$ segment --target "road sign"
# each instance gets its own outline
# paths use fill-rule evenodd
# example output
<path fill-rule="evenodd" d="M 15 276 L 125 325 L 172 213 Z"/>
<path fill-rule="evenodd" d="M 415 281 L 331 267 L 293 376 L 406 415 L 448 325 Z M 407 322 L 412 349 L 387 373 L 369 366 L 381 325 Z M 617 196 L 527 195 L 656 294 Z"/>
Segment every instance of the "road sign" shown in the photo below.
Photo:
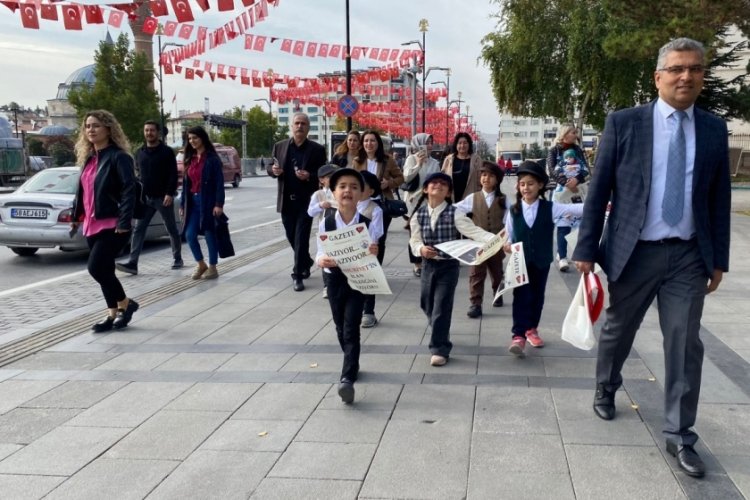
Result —
<path fill-rule="evenodd" d="M 359 104 L 355 97 L 351 95 L 344 95 L 339 99 L 338 104 L 338 109 L 341 114 L 346 117 L 350 117 L 354 116 L 357 112 L 359 108 Z"/>

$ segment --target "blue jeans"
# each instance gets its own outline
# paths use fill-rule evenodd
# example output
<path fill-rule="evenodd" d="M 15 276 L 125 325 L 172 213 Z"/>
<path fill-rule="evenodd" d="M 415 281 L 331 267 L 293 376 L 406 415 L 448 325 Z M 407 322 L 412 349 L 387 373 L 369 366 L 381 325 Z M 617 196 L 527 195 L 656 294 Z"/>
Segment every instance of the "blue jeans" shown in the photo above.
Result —
<path fill-rule="evenodd" d="M 188 218 L 185 229 L 185 234 L 188 245 L 195 260 L 200 261 L 205 260 L 198 240 L 198 236 L 200 229 L 201 215 L 200 194 L 192 194 L 192 206 L 188 214 Z M 209 257 L 208 262 L 211 266 L 218 264 L 218 253 L 216 236 L 214 227 L 210 228 L 203 228 L 205 240 L 208 248 L 208 253 Z"/>

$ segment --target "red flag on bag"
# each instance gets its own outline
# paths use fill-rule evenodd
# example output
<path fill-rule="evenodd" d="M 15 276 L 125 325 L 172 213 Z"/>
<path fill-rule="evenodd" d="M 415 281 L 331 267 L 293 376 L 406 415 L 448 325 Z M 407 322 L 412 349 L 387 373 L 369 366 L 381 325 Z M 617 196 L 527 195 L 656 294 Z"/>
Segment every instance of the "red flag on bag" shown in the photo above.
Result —
<path fill-rule="evenodd" d="M 177 22 L 181 23 L 194 21 L 194 17 L 190 6 L 187 0 L 171 0 L 172 5 L 175 16 L 176 16 Z"/>
<path fill-rule="evenodd" d="M 81 14 L 78 6 L 74 5 L 67 5 L 63 7 L 63 14 L 64 26 L 66 30 L 82 30 Z"/>
<path fill-rule="evenodd" d="M 24 28 L 31 29 L 39 29 L 39 19 L 35 4 L 24 4 L 20 11 L 21 15 L 22 24 Z"/>

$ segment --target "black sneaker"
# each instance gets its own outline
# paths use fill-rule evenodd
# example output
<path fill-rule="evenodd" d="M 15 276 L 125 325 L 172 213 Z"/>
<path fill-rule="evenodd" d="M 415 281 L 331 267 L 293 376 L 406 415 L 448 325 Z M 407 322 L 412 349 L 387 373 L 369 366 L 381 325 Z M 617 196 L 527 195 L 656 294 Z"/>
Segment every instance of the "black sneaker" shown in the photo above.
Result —
<path fill-rule="evenodd" d="M 471 305 L 468 311 L 467 312 L 467 316 L 470 318 L 478 318 L 482 316 L 482 309 L 481 305 Z"/>
<path fill-rule="evenodd" d="M 125 263 L 116 263 L 115 265 L 116 269 L 122 272 L 133 275 L 138 275 L 137 263 L 127 262 Z"/>
<path fill-rule="evenodd" d="M 132 318 L 133 314 L 138 310 L 139 306 L 137 302 L 130 298 L 128 305 L 125 310 L 119 309 L 113 323 L 113 329 L 122 329 L 126 327 L 129 323 Z"/>
<path fill-rule="evenodd" d="M 176 259 L 171 267 L 171 269 L 173 269 L 174 270 L 183 268 L 184 264 L 183 260 L 181 259 Z"/>

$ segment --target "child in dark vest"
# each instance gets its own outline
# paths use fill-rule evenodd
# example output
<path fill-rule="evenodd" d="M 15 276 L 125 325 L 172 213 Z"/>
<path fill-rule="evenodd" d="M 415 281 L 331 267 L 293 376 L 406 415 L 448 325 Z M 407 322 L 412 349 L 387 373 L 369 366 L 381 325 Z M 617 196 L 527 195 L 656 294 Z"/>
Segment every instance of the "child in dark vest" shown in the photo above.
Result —
<path fill-rule="evenodd" d="M 493 234 L 499 233 L 505 226 L 504 221 L 506 213 L 506 196 L 500 192 L 500 185 L 504 177 L 504 171 L 495 163 L 485 160 L 480 168 L 480 183 L 483 189 L 469 195 L 462 201 L 456 204 L 456 209 L 463 213 L 470 214 L 474 224 Z M 498 288 L 503 288 L 504 265 L 503 267 L 504 252 L 499 252 L 480 264 L 469 268 L 469 284 L 470 306 L 466 316 L 473 318 L 482 317 L 482 307 L 485 278 L 489 271 L 493 297 Z M 493 301 L 493 306 L 498 307 L 503 306 L 503 299 L 502 295 Z"/>
<path fill-rule="evenodd" d="M 550 266 L 553 261 L 553 246 L 554 220 L 560 217 L 572 216 L 581 217 L 583 210 L 583 204 L 565 204 L 547 201 L 543 195 L 549 179 L 544 166 L 532 161 L 523 161 L 517 173 L 518 177 L 516 201 L 507 213 L 505 223 L 509 236 L 509 242 L 504 250 L 510 251 L 510 243 L 522 241 L 529 283 L 513 289 L 513 313 L 512 342 L 508 351 L 521 358 L 525 357 L 524 349 L 527 341 L 534 347 L 540 348 L 545 345 L 538 333 L 538 327 L 544 304 L 545 292 Z"/>
<path fill-rule="evenodd" d="M 316 261 L 325 273 L 329 273 L 328 282 L 328 298 L 339 343 L 344 354 L 343 364 L 338 393 L 344 403 L 349 404 L 354 400 L 354 387 L 359 371 L 360 341 L 360 324 L 362 317 L 364 294 L 350 287 L 346 277 L 338 267 L 334 258 L 326 255 L 318 237 Z M 357 212 L 357 203 L 361 200 L 364 182 L 359 172 L 350 168 L 342 168 L 331 174 L 330 185 L 338 206 L 336 213 L 327 217 L 320 222 L 318 235 L 363 223 L 367 224 L 371 243 L 368 249 L 371 254 L 377 255 L 378 248 L 376 242 L 379 235 L 371 233 L 373 229 L 370 220 Z"/>
<path fill-rule="evenodd" d="M 359 171 L 365 183 L 365 187 L 363 192 L 361 201 L 357 204 L 357 211 L 366 217 L 371 220 L 370 230 L 371 234 L 379 234 L 377 241 L 379 250 L 385 241 L 383 211 L 380 205 L 376 200 L 380 198 L 382 194 L 381 183 L 375 174 L 365 170 Z M 375 313 L 375 295 L 365 295 L 361 328 L 372 328 L 378 323 Z M 383 253 L 379 252 L 377 256 L 378 260 L 381 265 L 384 257 Z"/>
<path fill-rule="evenodd" d="M 409 244 L 413 253 L 423 258 L 421 281 L 420 305 L 427 317 L 432 330 L 429 348 L 432 355 L 430 363 L 433 367 L 447 364 L 452 347 L 450 339 L 450 329 L 455 291 L 459 274 L 459 262 L 455 259 L 436 248 L 437 244 L 459 239 L 463 235 L 475 240 L 484 242 L 495 236 L 475 225 L 464 213 L 459 211 L 451 204 L 452 180 L 449 175 L 439 172 L 428 175 L 423 184 L 423 193 L 410 220 L 411 234 Z"/>
<path fill-rule="evenodd" d="M 319 215 L 321 220 L 335 212 L 337 204 L 329 187 L 330 176 L 338 167 L 332 164 L 327 164 L 320 167 L 318 171 L 318 178 L 321 188 L 312 195 L 307 212 L 312 219 Z M 323 298 L 327 298 L 327 273 L 322 273 L 324 287 Z"/>

